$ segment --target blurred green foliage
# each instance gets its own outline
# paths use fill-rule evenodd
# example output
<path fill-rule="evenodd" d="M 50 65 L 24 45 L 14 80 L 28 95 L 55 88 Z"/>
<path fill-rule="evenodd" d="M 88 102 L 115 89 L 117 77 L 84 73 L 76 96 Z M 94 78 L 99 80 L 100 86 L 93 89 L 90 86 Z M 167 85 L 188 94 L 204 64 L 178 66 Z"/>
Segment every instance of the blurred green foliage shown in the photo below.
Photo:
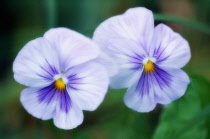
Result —
<path fill-rule="evenodd" d="M 131 138 L 151 139 L 149 138 L 160 139 L 172 138 L 181 139 L 206 139 L 210 138 L 210 90 L 210 61 L 210 43 L 209 39 L 210 7 L 210 0 L 178 0 L 174 2 L 183 4 L 179 7 L 172 7 L 177 5 L 165 4 L 166 0 L 94 0 L 82 0 L 78 1 L 70 0 L 32 0 L 34 1 L 24 0 L 19 1 L 15 0 L 2 0 L 0 6 L 1 11 L 0 16 L 1 20 L 0 25 L 0 72 L 1 76 L 0 83 L 0 138 L 7 138 L 12 139 L 21 138 L 64 138 L 87 139 L 126 139 Z M 184 69 L 189 74 L 195 73 L 196 75 L 191 76 L 191 83 L 185 95 L 180 99 L 166 106 L 157 106 L 156 109 L 149 113 L 138 113 L 127 108 L 124 104 L 123 97 L 126 90 L 109 90 L 103 102 L 95 112 L 84 112 L 85 118 L 83 124 L 75 129 L 67 131 L 56 128 L 53 124 L 53 120 L 43 121 L 35 118 L 31 116 L 24 110 L 19 101 L 19 96 L 21 91 L 24 87 L 15 82 L 13 78 L 12 67 L 12 63 L 19 50 L 29 41 L 43 35 L 46 30 L 52 27 L 67 27 L 91 37 L 95 29 L 101 22 L 110 17 L 115 15 L 122 14 L 126 9 L 139 6 L 147 7 L 156 13 L 156 24 L 160 22 L 169 23 L 174 30 L 182 34 L 188 40 L 191 47 L 192 54 L 192 58 L 190 62 Z M 186 11 L 194 16 L 187 17 L 185 13 L 188 5 L 194 5 Z M 170 11 L 171 7 L 175 9 L 179 9 L 179 11 Z"/>
<path fill-rule="evenodd" d="M 210 87 L 210 83 L 201 77 L 197 76 L 191 76 L 191 84 L 190 84 L 186 93 L 182 98 L 166 106 L 161 116 L 160 122 L 155 133 L 154 139 L 169 139 L 167 138 L 174 139 L 203 139 L 207 138 L 208 132 L 207 125 L 206 127 L 205 123 L 208 117 L 209 119 L 210 113 L 210 106 L 209 101 L 210 100 L 206 101 L 208 97 L 208 100 L 210 95 L 209 93 Z"/>

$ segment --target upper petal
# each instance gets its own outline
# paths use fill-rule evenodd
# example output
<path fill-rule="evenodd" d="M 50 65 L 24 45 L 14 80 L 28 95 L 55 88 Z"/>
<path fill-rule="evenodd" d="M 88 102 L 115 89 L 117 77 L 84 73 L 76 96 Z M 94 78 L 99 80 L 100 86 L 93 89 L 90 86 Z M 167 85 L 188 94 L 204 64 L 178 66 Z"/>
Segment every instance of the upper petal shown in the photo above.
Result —
<path fill-rule="evenodd" d="M 104 67 L 101 65 L 97 63 L 93 62 L 87 62 L 89 63 L 82 64 L 71 69 L 65 74 L 68 78 L 68 92 L 74 101 L 76 104 L 77 102 L 78 107 L 83 110 L 87 110 L 91 111 L 96 109 L 101 103 L 103 101 L 104 97 L 107 92 L 109 82 L 107 73 Z"/>
<path fill-rule="evenodd" d="M 167 26 L 163 24 L 159 24 L 159 25 L 155 27 L 155 30 L 153 39 L 150 51 L 150 55 L 156 58 L 157 59 L 157 63 L 156 64 L 164 66 L 179 68 L 181 68 L 186 65 L 189 61 L 191 56 L 190 49 L 188 42 L 181 36 L 177 33 L 176 33 L 171 29 Z"/>
<path fill-rule="evenodd" d="M 135 8 L 131 8 L 127 10 L 124 14 L 112 17 L 108 19 L 102 23 L 97 28 L 94 33 L 93 40 L 97 42 L 102 48 L 106 48 L 107 47 L 110 40 L 111 39 L 119 38 L 130 39 L 141 45 L 148 52 L 149 47 L 151 43 L 152 38 L 154 29 L 154 19 L 153 15 L 151 11 L 145 8 L 139 7 Z"/>
<path fill-rule="evenodd" d="M 58 57 L 55 49 L 53 49 L 52 45 L 46 39 L 42 38 L 38 38 L 36 39 L 31 41 L 26 44 L 18 54 L 13 64 L 13 68 L 14 76 L 15 80 L 20 83 L 27 86 L 36 87 L 46 86 L 52 83 L 53 81 L 53 76 L 60 73 Z"/>
<path fill-rule="evenodd" d="M 48 39 L 54 46 L 59 53 L 59 55 L 61 70 L 65 72 L 66 71 L 70 68 L 76 65 L 78 65 L 98 57 L 100 51 L 97 45 L 90 39 L 72 30 L 65 28 L 53 28 L 55 29 L 51 29 L 44 34 L 44 38 Z"/>

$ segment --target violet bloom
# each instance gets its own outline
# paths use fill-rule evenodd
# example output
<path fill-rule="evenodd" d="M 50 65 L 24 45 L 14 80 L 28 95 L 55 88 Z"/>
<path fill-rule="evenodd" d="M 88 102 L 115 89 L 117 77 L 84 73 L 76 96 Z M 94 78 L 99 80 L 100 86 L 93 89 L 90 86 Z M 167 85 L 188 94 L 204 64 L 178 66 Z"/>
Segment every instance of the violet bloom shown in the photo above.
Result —
<path fill-rule="evenodd" d="M 100 51 L 93 41 L 71 30 L 64 28 L 55 28 L 57 29 L 52 29 L 46 32 L 43 37 L 38 38 L 27 43 L 19 53 L 16 58 L 13 65 L 14 77 L 17 82 L 29 87 L 22 91 L 20 100 L 25 109 L 32 115 L 43 120 L 53 119 L 56 126 L 63 129 L 71 129 L 76 127 L 82 123 L 83 119 L 83 114 L 82 110 L 94 111 L 103 100 L 108 88 L 108 84 L 109 82 L 107 73 L 104 67 L 95 60 L 99 55 Z"/>
<path fill-rule="evenodd" d="M 127 106 L 132 109 L 139 112 L 148 112 L 154 109 L 157 103 L 162 104 L 168 104 L 184 95 L 185 92 L 190 81 L 186 73 L 180 69 L 187 64 L 191 56 L 188 42 L 178 34 L 173 31 L 167 26 L 163 24 L 160 24 L 154 27 L 154 18 L 151 11 L 147 9 L 138 7 L 127 10 L 124 14 L 112 17 L 103 22 L 96 30 L 94 34 L 93 40 L 98 43 L 105 52 L 116 61 L 119 67 L 119 73 L 111 78 L 111 87 L 118 89 L 121 88 L 128 88 L 128 89 L 124 97 L 124 101 Z"/>

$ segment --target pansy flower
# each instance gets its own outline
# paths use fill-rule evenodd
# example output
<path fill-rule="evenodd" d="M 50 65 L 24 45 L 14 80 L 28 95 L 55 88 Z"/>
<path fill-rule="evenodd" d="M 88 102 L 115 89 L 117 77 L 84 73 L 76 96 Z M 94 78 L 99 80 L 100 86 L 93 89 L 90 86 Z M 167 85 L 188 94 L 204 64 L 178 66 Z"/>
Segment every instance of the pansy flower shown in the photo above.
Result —
<path fill-rule="evenodd" d="M 99 27 L 95 30 L 93 40 L 100 45 L 105 52 L 116 61 L 119 68 L 119 73 L 111 78 L 111 87 L 116 89 L 123 88 L 128 88 L 128 89 L 124 97 L 124 101 L 127 106 L 132 109 L 139 112 L 148 112 L 154 109 L 157 104 L 168 104 L 184 95 L 185 92 L 190 81 L 186 73 L 181 68 L 187 64 L 191 56 L 189 44 L 186 40 L 167 26 L 163 24 L 160 24 L 154 27 L 154 19 L 153 14 L 149 9 L 139 7 L 128 9 L 124 14 L 115 16 L 108 19 L 99 25 Z"/>
<path fill-rule="evenodd" d="M 13 65 L 14 77 L 16 81 L 28 87 L 21 92 L 21 102 L 24 107 L 31 115 L 44 120 L 53 119 L 55 125 L 60 128 L 65 129 L 71 129 L 76 127 L 82 123 L 83 119 L 83 114 L 82 110 L 92 111 L 96 109 L 103 100 L 108 88 L 108 84 L 109 82 L 107 73 L 104 67 L 99 63 L 95 61 L 100 54 L 100 51 L 97 45 L 90 39 L 74 31 L 64 28 L 55 28 L 46 32 L 43 37 L 38 38 L 27 43 L 18 54 Z"/>

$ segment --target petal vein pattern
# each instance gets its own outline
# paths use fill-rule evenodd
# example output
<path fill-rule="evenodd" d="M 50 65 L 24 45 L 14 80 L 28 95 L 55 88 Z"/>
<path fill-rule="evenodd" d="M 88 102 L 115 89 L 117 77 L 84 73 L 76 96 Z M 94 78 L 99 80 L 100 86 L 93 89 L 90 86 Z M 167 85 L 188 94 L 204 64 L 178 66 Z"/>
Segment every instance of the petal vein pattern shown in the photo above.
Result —
<path fill-rule="evenodd" d="M 169 88 L 171 84 L 172 78 L 171 80 L 171 75 L 169 74 L 165 71 L 161 69 L 157 66 L 155 66 L 155 71 L 150 73 L 147 73 L 143 72 L 137 84 L 136 91 L 139 92 L 140 97 L 141 96 L 146 95 L 151 92 L 150 89 L 152 90 L 154 87 L 152 86 L 157 85 L 162 91 L 165 88 Z"/>
<path fill-rule="evenodd" d="M 41 103 L 41 102 L 49 104 L 52 101 L 56 98 L 57 99 L 58 99 L 60 107 L 61 110 L 67 113 L 68 113 L 68 112 L 71 107 L 71 99 L 69 95 L 68 94 L 67 90 L 65 88 L 63 91 L 57 90 L 54 88 L 54 84 L 51 85 L 42 89 L 37 92 L 39 93 L 38 98 L 39 102 Z"/>

